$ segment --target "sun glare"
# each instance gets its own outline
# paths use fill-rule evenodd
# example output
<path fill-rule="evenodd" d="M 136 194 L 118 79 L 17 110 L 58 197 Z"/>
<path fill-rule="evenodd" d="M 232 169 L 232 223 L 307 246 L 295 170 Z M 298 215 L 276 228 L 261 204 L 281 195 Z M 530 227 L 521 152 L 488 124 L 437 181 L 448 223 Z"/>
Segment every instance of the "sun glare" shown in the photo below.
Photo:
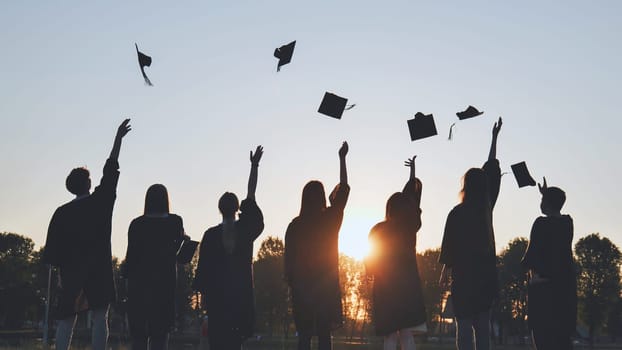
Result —
<path fill-rule="evenodd" d="M 371 248 L 368 242 L 368 235 L 370 230 L 379 220 L 374 219 L 367 217 L 356 216 L 344 219 L 340 232 L 339 241 L 339 252 L 359 260 L 363 260 L 368 255 L 371 250 Z"/>

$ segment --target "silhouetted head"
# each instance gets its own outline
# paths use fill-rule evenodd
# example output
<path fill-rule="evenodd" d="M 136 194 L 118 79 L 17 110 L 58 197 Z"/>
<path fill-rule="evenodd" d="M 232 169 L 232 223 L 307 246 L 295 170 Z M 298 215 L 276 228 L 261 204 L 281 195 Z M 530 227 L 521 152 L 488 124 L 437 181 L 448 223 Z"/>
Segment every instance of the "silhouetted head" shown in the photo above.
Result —
<path fill-rule="evenodd" d="M 78 168 L 74 168 L 69 174 L 66 179 L 66 187 L 68 191 L 77 196 L 88 194 L 90 190 L 91 186 L 90 174 L 88 170 L 84 167 L 80 167 Z"/>
<path fill-rule="evenodd" d="M 220 198 L 218 203 L 218 207 L 223 217 L 230 218 L 235 217 L 235 215 L 239 209 L 239 202 L 237 196 L 233 193 L 229 192 L 225 192 Z"/>
<path fill-rule="evenodd" d="M 167 190 L 165 186 L 161 184 L 154 184 L 149 187 L 146 194 L 145 198 L 144 215 L 155 214 L 169 214 L 169 199 Z"/>
<path fill-rule="evenodd" d="M 548 215 L 558 214 L 563 206 L 566 200 L 566 196 L 564 191 L 559 188 L 555 187 L 548 187 L 542 190 L 542 198 L 540 207 L 543 214 Z"/>
<path fill-rule="evenodd" d="M 303 216 L 303 215 L 316 214 L 321 212 L 326 209 L 326 204 L 325 191 L 322 183 L 315 180 L 310 181 L 304 186 L 302 195 L 300 215 Z"/>
<path fill-rule="evenodd" d="M 487 177 L 484 171 L 479 168 L 470 168 L 465 174 L 462 179 L 461 202 L 465 204 L 479 206 L 484 206 L 489 205 L 489 200 L 490 202 Z"/>
<path fill-rule="evenodd" d="M 409 199 L 402 192 L 397 192 L 391 195 L 386 204 L 386 209 L 385 218 L 387 221 L 392 220 L 398 220 L 403 219 L 408 217 L 410 213 L 410 206 Z"/>

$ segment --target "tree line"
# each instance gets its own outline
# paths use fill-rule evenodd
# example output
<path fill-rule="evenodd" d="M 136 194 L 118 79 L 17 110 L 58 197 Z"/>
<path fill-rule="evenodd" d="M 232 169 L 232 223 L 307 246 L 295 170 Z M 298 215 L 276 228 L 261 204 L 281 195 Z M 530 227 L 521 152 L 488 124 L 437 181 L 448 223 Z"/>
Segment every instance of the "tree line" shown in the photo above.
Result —
<path fill-rule="evenodd" d="M 606 237 L 594 233 L 578 240 L 574 247 L 574 255 L 577 269 L 579 325 L 579 335 L 593 339 L 598 336 L 606 336 L 612 341 L 622 334 L 622 285 L 620 275 L 622 251 Z M 40 262 L 42 249 L 35 250 L 32 238 L 12 233 L 0 233 L 0 330 L 41 329 L 43 325 L 48 281 L 48 268 Z M 284 279 L 284 242 L 277 237 L 269 237 L 262 241 L 254 263 L 254 274 L 256 309 L 256 333 L 267 336 L 292 337 L 295 333 L 289 291 Z M 499 296 L 493 309 L 493 329 L 498 343 L 522 341 L 527 334 L 527 271 L 521 267 L 520 262 L 529 242 L 521 237 L 510 241 L 497 256 Z M 363 262 L 341 254 L 339 262 L 345 324 L 336 335 L 351 338 L 363 338 L 373 336 L 373 316 L 371 312 L 371 282 L 366 275 Z M 426 308 L 429 336 L 442 335 L 443 326 L 449 323 L 441 318 L 444 292 L 439 285 L 441 266 L 438 262 L 439 249 L 430 249 L 417 253 L 417 257 Z M 196 255 L 192 264 L 178 266 L 176 334 L 199 331 L 203 315 L 200 307 L 200 296 L 191 289 L 196 264 Z M 113 264 L 118 297 L 111 310 L 110 327 L 112 332 L 122 337 L 127 336 L 127 324 L 125 315 L 126 285 L 123 275 L 123 262 L 115 258 Z M 81 314 L 78 327 L 88 327 L 88 317 Z M 52 285 L 56 278 L 52 275 Z"/>

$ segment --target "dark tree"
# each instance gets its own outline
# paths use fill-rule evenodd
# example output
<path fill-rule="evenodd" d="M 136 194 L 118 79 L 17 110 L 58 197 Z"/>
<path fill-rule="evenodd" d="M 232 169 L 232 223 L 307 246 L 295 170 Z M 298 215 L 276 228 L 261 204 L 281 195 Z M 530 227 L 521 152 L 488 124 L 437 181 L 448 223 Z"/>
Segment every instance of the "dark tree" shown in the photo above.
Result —
<path fill-rule="evenodd" d="M 262 242 L 253 266 L 254 272 L 255 296 L 256 301 L 257 323 L 258 329 L 267 330 L 271 336 L 277 327 L 286 329 L 290 319 L 288 311 L 289 310 L 287 285 L 284 279 L 284 244 L 282 240 L 275 237 L 270 236 Z"/>
<path fill-rule="evenodd" d="M 39 321 L 44 301 L 45 289 L 41 289 L 37 283 L 40 270 L 37 263 L 40 255 L 33 252 L 34 242 L 30 238 L 12 233 L 0 233 L 0 329 L 15 329 L 23 327 L 27 320 Z"/>
<path fill-rule="evenodd" d="M 510 241 L 508 245 L 500 254 L 498 258 L 498 270 L 499 292 L 498 302 L 495 314 L 496 321 L 498 321 L 508 333 L 508 335 L 518 336 L 522 343 L 527 332 L 526 315 L 527 317 L 527 290 L 528 280 L 527 271 L 521 265 L 521 261 L 528 245 L 528 239 L 521 237 Z"/>
<path fill-rule="evenodd" d="M 620 297 L 620 267 L 622 263 L 622 254 L 617 246 L 607 238 L 595 233 L 580 239 L 575 246 L 575 253 L 577 261 L 578 275 L 578 283 L 579 317 L 588 325 L 590 338 L 593 342 L 595 331 L 603 329 L 606 324 L 610 309 L 617 303 Z"/>
<path fill-rule="evenodd" d="M 439 282 L 439 276 L 441 275 L 442 265 L 437 262 L 440 254 L 440 249 L 436 248 L 427 250 L 421 253 L 417 254 L 418 265 L 420 278 L 421 280 L 428 325 L 429 329 L 432 330 L 436 328 L 440 321 L 441 305 L 441 299 L 442 291 Z"/>

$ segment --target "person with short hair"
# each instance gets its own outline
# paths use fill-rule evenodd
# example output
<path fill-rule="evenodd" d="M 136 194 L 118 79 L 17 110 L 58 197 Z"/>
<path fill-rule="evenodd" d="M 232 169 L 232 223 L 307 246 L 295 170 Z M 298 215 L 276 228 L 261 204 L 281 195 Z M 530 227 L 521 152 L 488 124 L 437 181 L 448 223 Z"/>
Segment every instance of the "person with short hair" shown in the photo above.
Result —
<path fill-rule="evenodd" d="M 129 226 L 127 251 L 125 261 L 126 276 L 128 284 L 128 318 L 133 350 L 155 350 L 166 349 L 168 345 L 168 334 L 174 325 L 175 317 L 175 292 L 177 277 L 177 253 L 183 241 L 188 238 L 184 233 L 183 221 L 180 216 L 170 213 L 168 192 L 165 186 L 161 184 L 154 184 L 147 190 L 143 215 L 134 219 Z"/>
<path fill-rule="evenodd" d="M 218 206 L 222 216 L 222 224 L 210 228 L 205 232 L 200 245 L 199 258 L 193 288 L 201 293 L 201 301 L 208 315 L 208 336 L 210 349 L 239 350 L 244 340 L 252 336 L 255 318 L 252 268 L 253 244 L 264 228 L 263 215 L 255 200 L 259 164 L 264 149 L 258 145 L 254 153 L 250 151 L 251 171 L 249 177 L 247 198 L 239 204 L 237 196 L 230 192 L 225 192 L 219 200 Z M 235 220 L 239 210 L 239 217 Z"/>
<path fill-rule="evenodd" d="M 541 350 L 552 349 L 561 350 L 572 349 L 571 336 L 575 333 L 577 313 L 577 286 L 574 261 L 572 253 L 573 227 L 573 221 L 570 215 L 562 215 L 561 211 L 566 199 L 565 192 L 558 187 L 548 187 L 544 178 L 543 185 L 538 184 L 542 197 L 540 207 L 543 214 L 534 221 L 531 231 L 529 244 L 522 261 L 522 265 L 529 269 L 530 278 L 528 288 L 528 321 L 536 348 Z"/>
<path fill-rule="evenodd" d="M 56 333 L 56 349 L 68 349 L 71 344 L 72 335 L 78 312 L 91 309 L 93 318 L 92 345 L 94 350 L 105 350 L 109 331 L 107 322 L 109 305 L 115 300 L 115 288 L 113 276 L 111 246 L 111 224 L 119 174 L 118 158 L 123 137 L 131 130 L 129 119 L 125 119 L 118 128 L 111 153 L 105 164 L 101 181 L 92 193 L 90 174 L 86 168 L 76 168 L 71 171 L 66 180 L 66 189 L 76 196 L 73 200 L 57 208 L 50 221 L 42 261 L 58 268 L 58 279 L 59 295 L 53 309 L 53 315 L 58 321 Z"/>

